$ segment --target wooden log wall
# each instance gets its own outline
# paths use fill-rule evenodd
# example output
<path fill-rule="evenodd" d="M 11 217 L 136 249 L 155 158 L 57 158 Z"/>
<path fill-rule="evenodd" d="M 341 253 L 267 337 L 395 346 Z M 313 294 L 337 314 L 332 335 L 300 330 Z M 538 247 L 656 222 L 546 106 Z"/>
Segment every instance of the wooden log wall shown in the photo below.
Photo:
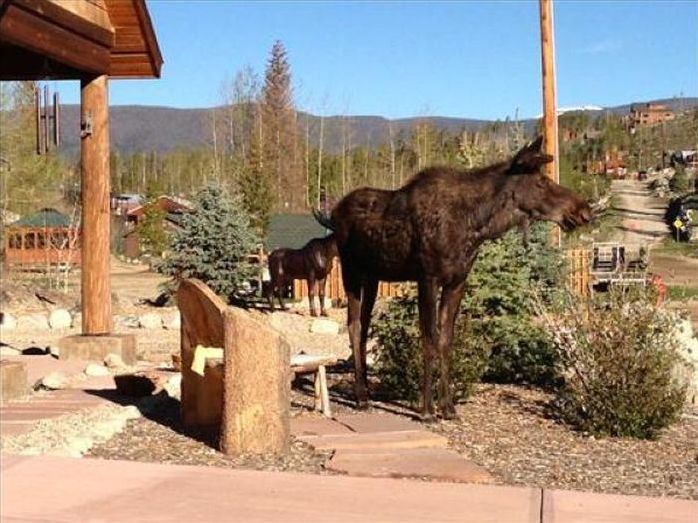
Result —
<path fill-rule="evenodd" d="M 567 285 L 569 290 L 574 294 L 581 297 L 587 297 L 590 293 L 590 251 L 587 249 L 572 249 L 567 251 L 568 268 L 567 275 Z"/>

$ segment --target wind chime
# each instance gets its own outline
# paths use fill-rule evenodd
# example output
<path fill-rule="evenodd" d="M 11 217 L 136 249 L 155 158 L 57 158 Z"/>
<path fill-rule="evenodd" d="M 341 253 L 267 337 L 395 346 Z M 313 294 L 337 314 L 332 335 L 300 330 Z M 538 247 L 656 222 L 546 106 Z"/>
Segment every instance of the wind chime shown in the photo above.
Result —
<path fill-rule="evenodd" d="M 38 155 L 47 154 L 52 145 L 56 147 L 60 146 L 60 113 L 59 96 L 58 92 L 54 92 L 52 97 L 53 105 L 48 104 L 50 99 L 48 84 L 42 87 L 37 85 L 34 92 L 35 104 L 36 146 L 36 151 Z"/>

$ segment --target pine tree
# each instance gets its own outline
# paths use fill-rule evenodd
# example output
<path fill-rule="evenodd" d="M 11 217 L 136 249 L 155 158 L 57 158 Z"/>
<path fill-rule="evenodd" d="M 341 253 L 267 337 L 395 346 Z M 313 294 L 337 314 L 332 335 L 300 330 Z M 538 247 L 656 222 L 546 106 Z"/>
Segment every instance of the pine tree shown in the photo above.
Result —
<path fill-rule="evenodd" d="M 293 101 L 290 66 L 287 57 L 287 53 L 281 41 L 275 41 L 267 65 L 261 103 L 264 140 L 261 144 L 268 170 L 272 174 L 270 182 L 273 188 L 277 210 L 299 210 L 303 208 L 304 195 L 299 166 L 297 161 L 296 116 Z"/>
<path fill-rule="evenodd" d="M 172 283 L 176 285 L 177 280 L 181 278 L 197 278 L 205 282 L 215 293 L 232 300 L 254 274 L 254 268 L 246 258 L 255 251 L 258 244 L 258 239 L 251 226 L 241 200 L 237 195 L 231 195 L 218 184 L 209 184 L 196 195 L 193 212 L 184 215 L 182 222 L 182 229 L 175 233 L 169 248 L 170 256 L 156 267 L 158 271 L 173 278 Z"/>

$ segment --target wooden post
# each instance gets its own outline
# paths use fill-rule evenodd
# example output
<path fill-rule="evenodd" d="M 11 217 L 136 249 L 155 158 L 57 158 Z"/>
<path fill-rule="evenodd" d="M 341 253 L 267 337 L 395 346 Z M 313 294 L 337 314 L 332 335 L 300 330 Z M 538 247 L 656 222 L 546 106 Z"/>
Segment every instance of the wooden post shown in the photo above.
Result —
<path fill-rule="evenodd" d="M 109 199 L 110 193 L 109 148 L 108 79 L 107 74 L 91 78 L 86 78 L 81 81 L 81 172 L 82 226 L 81 249 L 82 256 L 81 287 L 82 331 L 83 335 L 100 335 L 110 333 L 112 328 L 110 272 L 110 218 Z"/>
<path fill-rule="evenodd" d="M 553 15 L 552 0 L 539 0 L 540 10 L 541 40 L 542 70 L 543 104 L 543 116 L 544 152 L 553 156 L 554 161 L 545 165 L 546 175 L 552 180 L 559 184 L 559 160 L 558 137 L 555 89 L 554 37 L 553 28 Z M 553 232 L 553 243 L 559 246 L 561 243 L 560 230 L 557 226 Z"/>

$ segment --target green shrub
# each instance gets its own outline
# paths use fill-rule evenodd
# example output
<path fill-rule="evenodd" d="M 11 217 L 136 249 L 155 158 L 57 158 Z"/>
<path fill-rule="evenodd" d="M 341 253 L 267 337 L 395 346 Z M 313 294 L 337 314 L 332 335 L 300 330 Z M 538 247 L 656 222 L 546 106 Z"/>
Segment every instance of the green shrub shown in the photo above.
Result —
<path fill-rule="evenodd" d="M 182 218 L 182 228 L 173 235 L 169 248 L 169 256 L 155 267 L 159 272 L 172 277 L 168 290 L 172 290 L 180 278 L 198 278 L 207 284 L 213 291 L 231 301 L 255 273 L 255 269 L 248 261 L 248 256 L 255 251 L 258 240 L 250 225 L 248 217 L 238 196 L 230 194 L 216 183 L 203 188 L 195 197 L 193 212 L 184 214 Z"/>
<path fill-rule="evenodd" d="M 559 287 L 564 275 L 564 261 L 560 253 L 547 245 L 550 229 L 542 224 L 532 228 L 528 247 L 523 245 L 521 234 L 513 232 L 499 240 L 487 243 L 483 248 L 468 280 L 468 287 L 457 322 L 452 355 L 452 380 L 456 397 L 467 397 L 473 384 L 483 375 L 488 381 L 527 383 L 550 385 L 556 382 L 556 353 L 547 334 L 534 320 L 534 304 L 531 299 L 532 289 L 551 290 Z M 414 291 L 404 297 L 390 300 L 373 323 L 372 336 L 377 339 L 376 356 L 376 373 L 386 388 L 407 399 L 416 399 L 421 388 L 422 359 L 416 295 Z M 553 299 L 552 292 L 545 291 L 547 301 Z"/>
<path fill-rule="evenodd" d="M 423 369 L 423 356 L 418 317 L 417 295 L 413 288 L 403 296 L 388 301 L 372 324 L 372 333 L 377 342 L 375 365 L 375 370 L 383 389 L 394 397 L 414 402 L 420 398 Z M 455 401 L 463 400 L 471 394 L 474 383 L 478 382 L 486 364 L 487 352 L 468 335 L 463 321 L 458 320 L 454 337 L 451 362 L 451 379 Z M 434 395 L 438 384 L 438 359 L 433 365 L 434 377 Z"/>
<path fill-rule="evenodd" d="M 679 194 L 683 194 L 689 192 L 690 188 L 690 177 L 686 170 L 683 166 L 679 165 L 675 168 L 675 173 L 669 181 L 669 186 L 672 192 Z"/>
<path fill-rule="evenodd" d="M 554 290 L 562 287 L 565 271 L 564 259 L 559 250 L 549 247 L 550 227 L 544 224 L 538 224 L 531 228 L 529 244 L 524 246 L 519 232 L 510 232 L 499 240 L 487 243 L 482 249 L 468 281 L 468 288 L 461 309 L 468 318 L 467 329 L 474 342 L 486 348 L 490 356 L 484 376 L 487 381 L 511 383 L 529 383 L 548 386 L 556 382 L 556 354 L 546 333 L 536 324 L 533 303 L 530 297 L 533 289 L 539 289 L 550 301 Z"/>
<path fill-rule="evenodd" d="M 556 409 L 565 420 L 581 430 L 604 435 L 655 438 L 660 430 L 678 418 L 685 396 L 685 386 L 678 379 L 677 365 L 683 364 L 675 331 L 675 321 L 672 316 L 654 307 L 650 296 L 622 293 L 612 293 L 604 303 L 585 304 L 580 300 L 568 299 L 566 308 L 561 314 L 545 313 L 543 317 L 553 337 L 561 368 L 565 377 L 564 385 L 558 390 Z"/>

